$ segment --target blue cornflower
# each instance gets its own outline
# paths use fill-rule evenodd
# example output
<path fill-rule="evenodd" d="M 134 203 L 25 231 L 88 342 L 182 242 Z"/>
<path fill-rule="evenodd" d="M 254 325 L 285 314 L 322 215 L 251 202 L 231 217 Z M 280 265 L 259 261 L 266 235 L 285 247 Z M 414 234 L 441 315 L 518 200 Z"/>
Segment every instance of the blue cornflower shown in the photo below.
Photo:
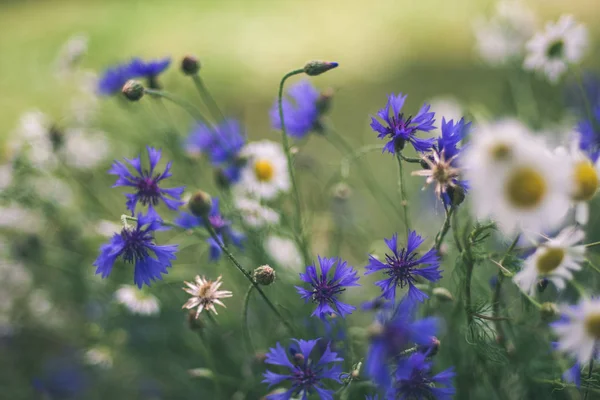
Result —
<path fill-rule="evenodd" d="M 331 350 L 328 345 L 318 361 L 310 358 L 312 352 L 319 339 L 306 341 L 294 339 L 299 349 L 290 349 L 293 361 L 289 360 L 288 354 L 281 344 L 277 343 L 275 348 L 270 348 L 266 356 L 266 364 L 283 366 L 289 369 L 289 374 L 278 374 L 267 370 L 264 374 L 262 383 L 268 383 L 270 388 L 284 381 L 289 381 L 292 387 L 284 393 L 265 396 L 269 400 L 288 400 L 294 396 L 301 394 L 303 400 L 307 399 L 311 393 L 316 392 L 321 400 L 332 400 L 334 391 L 323 388 L 322 382 L 325 378 L 340 383 L 341 368 L 340 363 L 344 360 Z"/>
<path fill-rule="evenodd" d="M 345 262 L 338 258 L 327 258 L 318 256 L 321 271 L 318 275 L 314 265 L 307 266 L 306 273 L 300 273 L 300 278 L 305 282 L 310 284 L 310 289 L 306 289 L 296 286 L 298 292 L 307 303 L 310 299 L 319 304 L 312 314 L 324 320 L 327 315 L 337 314 L 344 317 L 357 308 L 341 302 L 337 298 L 345 289 L 345 287 L 356 286 L 360 286 L 357 282 L 359 278 L 356 271 Z M 337 263 L 336 271 L 331 279 L 328 278 L 329 270 Z"/>
<path fill-rule="evenodd" d="M 403 149 L 407 141 L 411 143 L 417 152 L 426 152 L 434 145 L 434 138 L 422 139 L 415 136 L 418 131 L 428 132 L 435 129 L 434 122 L 434 112 L 429 112 L 430 107 L 428 104 L 424 104 L 415 117 L 411 117 L 405 118 L 401 110 L 407 97 L 401 93 L 397 97 L 393 94 L 389 95 L 387 105 L 376 114 L 385 122 L 385 126 L 372 116 L 371 128 L 375 131 L 379 133 L 378 138 L 382 139 L 386 137 L 390 139 L 383 150 L 392 153 Z M 390 115 L 390 106 L 392 111 L 392 115 Z"/>
<path fill-rule="evenodd" d="M 57 399 L 80 398 L 88 385 L 88 379 L 81 367 L 80 363 L 76 362 L 70 355 L 52 358 L 45 363 L 40 376 L 34 378 L 32 383 L 35 390 L 53 399 Z"/>
<path fill-rule="evenodd" d="M 125 186 L 130 186 L 137 190 L 135 194 L 126 194 L 127 200 L 126 205 L 128 210 L 134 214 L 137 203 L 140 202 L 145 206 L 149 206 L 149 214 L 155 214 L 153 207 L 158 205 L 161 200 L 165 203 L 167 207 L 173 210 L 177 209 L 185 203 L 180 199 L 185 187 L 167 188 L 169 189 L 159 187 L 159 183 L 163 180 L 173 175 L 170 172 L 172 162 L 168 162 L 163 173 L 154 173 L 155 168 L 161 158 L 161 151 L 148 146 L 147 148 L 150 165 L 150 169 L 142 169 L 140 156 L 133 159 L 124 159 L 135 169 L 136 175 L 129 172 L 127 165 L 115 160 L 108 173 L 119 177 L 112 187 Z"/>
<path fill-rule="evenodd" d="M 400 362 L 395 372 L 393 385 L 388 391 L 387 397 L 391 399 L 440 400 L 451 400 L 456 391 L 452 385 L 452 378 L 456 375 L 452 367 L 436 375 L 431 376 L 431 363 L 426 362 L 426 355 L 421 353 L 413 353 L 407 360 Z M 445 387 L 436 387 L 436 385 L 441 385 Z"/>
<path fill-rule="evenodd" d="M 371 255 L 369 257 L 369 264 L 365 267 L 367 271 L 365 275 L 380 271 L 388 275 L 388 278 L 375 282 L 382 290 L 382 296 L 393 301 L 395 300 L 396 292 L 396 287 L 401 287 L 408 286 L 408 298 L 412 301 L 417 300 L 422 302 L 428 296 L 417 288 L 414 284 L 416 281 L 416 276 L 420 276 L 432 282 L 435 282 L 441 279 L 441 273 L 438 254 L 433 248 L 427 251 L 424 255 L 420 256 L 415 252 L 418 248 L 425 240 L 414 231 L 410 231 L 406 248 L 398 250 L 398 235 L 394 234 L 391 239 L 384 239 L 387 246 L 392 252 L 392 254 L 385 254 L 386 259 L 384 263 Z"/>
<path fill-rule="evenodd" d="M 139 58 L 134 58 L 129 62 L 128 66 L 131 76 L 135 78 L 145 78 L 148 83 L 148 87 L 152 89 L 159 89 L 160 87 L 157 81 L 157 77 L 168 68 L 171 62 L 171 58 L 167 57 L 159 60 L 144 61 Z"/>
<path fill-rule="evenodd" d="M 292 99 L 282 98 L 282 105 L 284 116 L 286 130 L 289 135 L 296 138 L 302 138 L 311 131 L 320 129 L 320 125 L 319 120 L 320 114 L 318 105 L 319 93 L 308 80 L 303 80 L 291 86 L 286 93 Z M 277 99 L 270 111 L 271 122 L 274 129 L 281 130 L 281 123 Z"/>
<path fill-rule="evenodd" d="M 600 155 L 600 104 L 595 106 L 593 113 L 593 119 L 586 119 L 579 122 L 577 128 L 580 149 L 595 163 L 598 159 Z"/>
<path fill-rule="evenodd" d="M 408 302 L 400 302 L 395 310 L 390 312 L 381 312 L 376 316 L 376 320 L 371 328 L 370 343 L 365 362 L 365 372 L 373 381 L 385 388 L 389 387 L 391 383 L 391 373 L 390 364 L 398 361 L 401 353 L 415 344 L 422 346 L 430 346 L 437 332 L 438 320 L 432 316 L 419 320 L 413 321 L 413 304 Z"/>
<path fill-rule="evenodd" d="M 140 288 L 145 284 L 149 286 L 152 280 L 162 280 L 162 274 L 167 274 L 167 268 L 171 266 L 171 260 L 175 259 L 175 253 L 178 245 L 156 245 L 153 236 L 155 231 L 163 229 L 161 220 L 152 215 L 139 213 L 137 219 L 135 227 L 125 226 L 120 233 L 115 233 L 109 242 L 100 247 L 100 254 L 93 265 L 97 267 L 96 274 L 101 274 L 105 279 L 111 272 L 116 259 L 120 257 L 126 262 L 135 264 L 134 269 L 134 283 Z"/>
<path fill-rule="evenodd" d="M 237 120 L 231 119 L 227 119 L 213 128 L 209 127 L 205 124 L 199 123 L 189 135 L 186 144 L 186 149 L 191 153 L 204 153 L 208 155 L 213 165 L 220 168 L 229 182 L 234 183 L 239 180 L 241 169 L 244 163 L 239 154 L 246 142 L 246 138 L 241 125 Z"/>
<path fill-rule="evenodd" d="M 113 67 L 107 68 L 99 79 L 97 87 L 98 94 L 103 95 L 112 95 L 121 91 L 124 85 L 128 80 L 132 78 L 130 71 L 127 65 L 118 65 Z"/>
<path fill-rule="evenodd" d="M 570 368 L 563 373 L 563 379 L 567 382 L 571 382 L 577 386 L 579 388 L 581 384 L 581 365 L 579 362 L 575 362 L 575 364 Z"/>
<path fill-rule="evenodd" d="M 187 212 L 180 212 L 179 216 L 174 221 L 175 224 L 185 229 L 192 229 L 196 227 L 210 225 L 215 231 L 220 241 L 226 243 L 230 242 L 240 249 L 243 248 L 243 243 L 245 239 L 245 235 L 237 231 L 231 227 L 231 222 L 223 217 L 220 211 L 219 204 L 219 198 L 213 197 L 211 209 L 206 219 Z M 206 240 L 209 245 L 209 256 L 212 261 L 218 261 L 222 254 L 222 250 L 216 241 L 211 237 Z"/>
<path fill-rule="evenodd" d="M 102 75 L 98 82 L 98 93 L 102 95 L 112 95 L 119 92 L 127 81 L 134 78 L 143 78 L 147 79 L 149 87 L 155 89 L 159 87 L 156 80 L 157 76 L 166 70 L 172 61 L 168 58 L 146 62 L 138 58 L 134 58 L 126 63 L 107 68 Z"/>
<path fill-rule="evenodd" d="M 447 160 L 449 160 L 459 155 L 461 149 L 458 148 L 458 144 L 463 140 L 470 130 L 471 122 L 466 123 L 463 117 L 456 123 L 452 120 L 447 121 L 442 117 L 441 136 L 437 138 L 437 142 L 434 146 L 436 151 L 440 153 L 443 151 Z"/>

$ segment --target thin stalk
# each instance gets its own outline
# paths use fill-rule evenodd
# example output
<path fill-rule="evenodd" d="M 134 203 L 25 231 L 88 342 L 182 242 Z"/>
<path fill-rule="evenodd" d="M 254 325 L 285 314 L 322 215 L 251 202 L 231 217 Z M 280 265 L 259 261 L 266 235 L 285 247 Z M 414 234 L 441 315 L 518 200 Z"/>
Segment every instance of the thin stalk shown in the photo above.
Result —
<path fill-rule="evenodd" d="M 191 75 L 197 89 L 203 101 L 208 108 L 211 115 L 216 122 L 225 120 L 224 114 L 221 111 L 217 103 L 207 88 L 199 74 Z"/>
<path fill-rule="evenodd" d="M 302 212 L 299 192 L 292 161 L 292 157 L 287 133 L 285 125 L 283 109 L 282 103 L 283 99 L 283 90 L 285 82 L 289 77 L 299 74 L 304 73 L 304 69 L 296 69 L 286 74 L 282 79 L 279 86 L 278 99 L 278 107 L 282 133 L 282 146 L 286 156 L 289 176 L 292 185 L 295 209 L 295 219 L 296 237 L 298 245 L 301 249 L 303 256 L 304 264 L 309 265 L 311 261 L 309 245 L 304 232 L 302 221 Z"/>
<path fill-rule="evenodd" d="M 411 163 L 418 163 L 420 164 L 422 160 L 420 159 L 422 158 L 416 158 L 406 157 L 400 153 L 400 155 L 399 155 L 402 160 Z"/>
<path fill-rule="evenodd" d="M 586 259 L 588 266 L 592 268 L 595 271 L 599 273 L 600 273 L 600 268 L 599 268 L 592 263 L 589 259 Z"/>
<path fill-rule="evenodd" d="M 216 233 L 212 226 L 208 225 L 207 229 L 212 238 L 223 252 L 230 260 L 234 265 L 248 280 L 254 287 L 263 299 L 267 305 L 277 316 L 290 332 L 293 332 L 293 328 L 290 324 L 283 316 L 275 306 L 264 292 L 260 286 L 252 277 L 249 272 L 242 267 L 242 266 L 228 249 L 222 242 Z"/>
<path fill-rule="evenodd" d="M 200 337 L 200 347 L 204 357 L 214 375 L 217 375 L 216 365 L 214 357 L 213 358 L 205 344 L 205 339 L 204 335 L 200 331 L 199 335 Z M 217 397 L 217 398 L 221 398 L 222 393 L 221 384 L 220 380 L 213 380 Z"/>
<path fill-rule="evenodd" d="M 403 208 L 404 221 L 405 223 L 407 240 L 408 240 L 410 229 L 410 223 L 408 215 L 408 203 L 405 188 L 403 172 L 402 158 L 399 152 L 397 157 L 398 167 L 398 188 L 401 199 L 401 204 Z"/>
<path fill-rule="evenodd" d="M 505 277 L 501 268 L 497 275 L 497 280 L 492 299 L 492 303 L 493 317 L 495 318 L 499 317 L 500 309 L 500 300 L 502 285 L 503 281 Z M 513 241 L 507 250 L 502 258 L 499 263 L 503 268 L 503 264 L 506 259 L 515 248 L 520 238 L 520 234 L 518 234 Z M 501 321 L 496 321 L 495 326 L 496 332 L 498 332 L 500 339 L 500 343 L 503 344 L 504 342 L 504 337 L 502 333 L 502 328 Z"/>
<path fill-rule="evenodd" d="M 252 342 L 251 336 L 248 324 L 248 310 L 249 302 L 254 285 L 250 285 L 245 295 L 244 299 L 242 315 L 242 328 L 247 349 L 248 353 L 254 354 L 255 352 Z"/>
<path fill-rule="evenodd" d="M 594 361 L 593 357 L 590 361 L 588 371 L 588 377 L 587 375 L 588 380 L 591 378 L 593 370 L 593 365 Z M 584 396 L 584 400 L 587 400 L 590 387 L 590 382 L 587 383 L 586 388 Z"/>
<path fill-rule="evenodd" d="M 452 216 L 452 221 L 451 226 L 455 243 L 456 247 L 460 254 L 461 253 L 463 252 L 462 244 L 461 246 L 458 230 L 458 224 L 457 217 L 458 213 L 455 211 Z"/>
<path fill-rule="evenodd" d="M 145 88 L 144 93 L 166 99 L 177 105 L 183 109 L 190 114 L 193 118 L 201 121 L 209 125 L 211 125 L 206 118 L 198 111 L 194 105 L 165 91 Z"/>

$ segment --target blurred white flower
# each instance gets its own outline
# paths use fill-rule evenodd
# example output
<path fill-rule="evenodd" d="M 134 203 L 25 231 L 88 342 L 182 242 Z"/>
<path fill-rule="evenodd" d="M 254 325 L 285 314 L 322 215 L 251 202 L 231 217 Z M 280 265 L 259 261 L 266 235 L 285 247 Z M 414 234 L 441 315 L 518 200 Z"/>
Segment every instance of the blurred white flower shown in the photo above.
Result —
<path fill-rule="evenodd" d="M 495 13 L 489 20 L 482 18 L 477 19 L 474 24 L 474 31 L 476 39 L 476 48 L 481 58 L 490 65 L 501 65 L 513 60 L 522 58 L 525 42 L 529 39 L 534 32 L 535 28 L 536 20 L 535 14 L 529 9 L 523 5 L 522 1 L 506 0 L 497 2 Z"/>
<path fill-rule="evenodd" d="M 38 177 L 32 178 L 31 182 L 37 194 L 43 198 L 57 203 L 64 207 L 68 207 L 74 205 L 74 193 L 70 186 L 62 180 L 51 175 L 45 175 Z"/>
<path fill-rule="evenodd" d="M 134 286 L 128 285 L 122 285 L 115 293 L 115 298 L 117 302 L 125 306 L 131 313 L 148 316 L 158 314 L 160 310 L 159 300 L 153 295 L 143 291 Z"/>
<path fill-rule="evenodd" d="M 11 161 L 17 154 L 26 151 L 29 160 L 36 168 L 45 169 L 54 167 L 57 163 L 57 159 L 55 155 L 50 133 L 51 127 L 48 117 L 40 111 L 35 110 L 24 113 L 20 118 L 19 125 L 8 143 Z"/>
<path fill-rule="evenodd" d="M 465 178 L 469 183 L 472 201 L 477 217 L 481 219 L 488 218 L 494 219 L 505 234 L 511 234 L 518 230 L 531 233 L 540 233 L 554 229 L 561 223 L 569 208 L 569 168 L 557 168 L 560 160 L 545 145 L 528 133 L 525 127 L 514 121 L 503 121 L 498 123 L 478 127 L 461 159 L 463 165 Z"/>
<path fill-rule="evenodd" d="M 577 271 L 581 269 L 581 263 L 584 261 L 585 245 L 576 245 L 583 240 L 585 235 L 584 232 L 576 227 L 567 227 L 560 232 L 557 236 L 548 240 L 538 247 L 534 253 L 526 259 L 522 270 L 513 277 L 514 282 L 519 286 L 521 290 L 533 296 L 539 279 L 546 278 L 549 280 L 560 290 L 564 289 L 565 285 L 565 280 L 572 280 L 572 271 Z"/>
<path fill-rule="evenodd" d="M 88 45 L 88 37 L 85 35 L 80 34 L 70 37 L 68 40 L 62 47 L 59 52 L 55 61 L 55 65 L 56 73 L 58 78 L 64 78 L 70 74 L 87 51 Z"/>
<path fill-rule="evenodd" d="M 262 205 L 256 200 L 245 197 L 237 196 L 235 199 L 235 206 L 240 212 L 240 214 L 247 225 L 253 227 L 260 227 L 279 224 L 280 216 L 275 210 Z"/>
<path fill-rule="evenodd" d="M 101 132 L 87 132 L 82 129 L 70 129 L 65 132 L 63 148 L 61 150 L 64 155 L 65 161 L 68 165 L 76 168 L 83 169 L 93 168 L 106 159 L 109 153 L 109 145 L 108 140 L 105 134 Z"/>
<path fill-rule="evenodd" d="M 278 266 L 295 271 L 300 271 L 303 266 L 302 256 L 294 241 L 290 239 L 275 235 L 269 235 L 264 242 L 264 248 L 267 254 L 275 261 Z"/>
<path fill-rule="evenodd" d="M 551 83 L 556 83 L 567 70 L 570 65 L 579 63 L 582 59 L 588 46 L 588 33 L 586 27 L 582 24 L 577 24 L 572 15 L 563 15 L 556 23 L 548 22 L 543 32 L 539 32 L 530 40 L 526 43 L 527 53 L 524 63 L 524 68 L 528 70 L 534 70 L 545 75 Z"/>
<path fill-rule="evenodd" d="M 91 348 L 85 352 L 84 356 L 84 360 L 87 364 L 101 367 L 107 369 L 113 367 L 113 358 L 110 349 L 106 347 L 101 346 Z"/>
<path fill-rule="evenodd" d="M 105 220 L 101 220 L 96 223 L 95 228 L 95 232 L 100 235 L 110 238 L 116 233 L 120 233 L 123 227 L 119 224 L 112 221 Z"/>
<path fill-rule="evenodd" d="M 30 294 L 29 299 L 29 308 L 31 312 L 34 316 L 38 318 L 42 318 L 46 317 L 54 307 L 46 291 L 40 289 L 36 289 Z"/>
<path fill-rule="evenodd" d="M 570 306 L 564 305 L 560 307 L 562 318 L 552 324 L 552 328 L 558 337 L 558 349 L 569 353 L 575 357 L 580 363 L 585 364 L 591 360 L 596 351 L 598 343 L 600 343 L 600 299 L 596 297 L 589 298 L 584 296 L 577 305 Z"/>
<path fill-rule="evenodd" d="M 14 204 L 12 204 L 5 207 L 0 206 L 0 227 L 7 228 L 29 233 L 33 233 L 39 231 L 43 223 L 43 219 L 41 215 L 35 211 L 23 208 Z"/>
<path fill-rule="evenodd" d="M 218 314 L 215 307 L 215 304 L 225 307 L 225 304 L 219 299 L 232 297 L 232 291 L 220 290 L 219 289 L 222 284 L 221 277 L 220 275 L 216 281 L 211 281 L 197 275 L 195 278 L 195 283 L 184 282 L 188 287 L 182 290 L 193 296 L 181 307 L 187 309 L 197 308 L 195 318 L 198 318 L 200 314 L 204 309 Z"/>
<path fill-rule="evenodd" d="M 95 114 L 98 108 L 98 98 L 96 95 L 97 82 L 98 78 L 96 72 L 85 70 L 76 76 L 78 93 L 71 101 L 71 113 L 75 123 L 79 126 L 88 126 Z"/>
<path fill-rule="evenodd" d="M 3 257 L 0 261 L 0 292 L 10 293 L 11 295 L 18 296 L 22 296 L 30 290 L 32 282 L 32 278 L 31 274 L 24 264 L 17 262 L 13 262 Z"/>
<path fill-rule="evenodd" d="M 445 96 L 443 97 L 435 97 L 431 99 L 427 102 L 430 106 L 430 111 L 435 113 L 437 122 L 441 125 L 441 121 L 443 116 L 447 121 L 451 120 L 458 121 L 464 116 L 464 111 L 462 106 L 457 99 L 450 96 Z"/>
<path fill-rule="evenodd" d="M 273 199 L 281 192 L 287 192 L 290 188 L 289 174 L 287 166 L 287 161 L 280 144 L 269 140 L 264 140 L 250 143 L 241 151 L 241 156 L 247 158 L 247 163 L 241 173 L 241 179 L 236 185 L 236 190 L 264 199 Z"/>
<path fill-rule="evenodd" d="M 0 190 L 3 190 L 10 186 L 12 182 L 13 176 L 13 168 L 11 164 L 3 164 L 5 165 L 0 165 Z"/>

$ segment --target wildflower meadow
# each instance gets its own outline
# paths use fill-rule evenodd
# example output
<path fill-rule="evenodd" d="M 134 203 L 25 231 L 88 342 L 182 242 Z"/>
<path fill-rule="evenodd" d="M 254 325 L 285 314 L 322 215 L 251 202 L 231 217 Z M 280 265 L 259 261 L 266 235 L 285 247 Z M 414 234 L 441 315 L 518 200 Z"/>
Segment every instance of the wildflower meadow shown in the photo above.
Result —
<path fill-rule="evenodd" d="M 532 2 L 509 0 L 442 5 L 440 1 L 410 2 L 214 2 L 134 3 L 56 1 L 0 5 L 6 12 L 6 38 L 0 40 L 3 67 L 21 62 L 0 80 L 5 91 L 0 172 L 0 399 L 168 399 L 295 400 L 600 399 L 600 137 L 600 2 Z M 195 17 L 203 34 L 195 41 Z M 42 13 L 50 23 L 36 28 Z M 326 27 L 338 18 L 340 31 Z M 25 33 L 14 21 L 32 28 Z M 408 25 L 389 23 L 401 17 Z"/>

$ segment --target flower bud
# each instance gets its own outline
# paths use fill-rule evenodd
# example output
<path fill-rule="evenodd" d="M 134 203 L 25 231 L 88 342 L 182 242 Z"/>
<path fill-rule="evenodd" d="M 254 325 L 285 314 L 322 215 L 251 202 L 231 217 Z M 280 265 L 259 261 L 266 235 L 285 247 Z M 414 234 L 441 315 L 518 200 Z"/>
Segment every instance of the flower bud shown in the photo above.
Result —
<path fill-rule="evenodd" d="M 144 93 L 144 88 L 142 84 L 138 81 L 134 80 L 130 80 L 125 83 L 122 89 L 122 93 L 128 100 L 133 101 L 138 101 L 143 97 Z"/>
<path fill-rule="evenodd" d="M 343 182 L 340 182 L 334 186 L 332 192 L 333 198 L 338 201 L 345 201 L 351 197 L 352 191 L 350 187 L 350 186 Z"/>
<path fill-rule="evenodd" d="M 190 55 L 186 55 L 182 60 L 181 65 L 181 70 L 184 74 L 189 76 L 197 74 L 201 68 L 201 64 L 199 60 L 195 57 Z"/>
<path fill-rule="evenodd" d="M 219 168 L 215 170 L 214 175 L 215 184 L 221 189 L 225 189 L 224 190 L 228 189 L 231 185 L 231 183 L 225 172 L 222 168 Z"/>
<path fill-rule="evenodd" d="M 214 378 L 214 374 L 212 370 L 205 368 L 194 368 L 196 369 L 192 369 L 188 370 L 189 375 L 193 377 L 198 377 L 212 379 Z"/>
<path fill-rule="evenodd" d="M 551 320 L 558 316 L 560 312 L 556 304 L 548 302 L 545 302 L 541 304 L 540 312 L 542 319 L 547 320 Z"/>
<path fill-rule="evenodd" d="M 431 357 L 435 356 L 438 352 L 441 344 L 440 340 L 436 337 L 431 337 L 430 344 L 424 345 L 419 346 L 418 349 L 419 352 L 426 354 L 426 356 Z"/>
<path fill-rule="evenodd" d="M 212 207 L 212 200 L 211 196 L 207 193 L 200 190 L 193 194 L 188 203 L 188 208 L 192 214 L 198 217 L 206 217 L 209 213 Z"/>
<path fill-rule="evenodd" d="M 257 268 L 253 271 L 253 277 L 256 282 L 262 285 L 269 285 L 274 282 L 276 278 L 276 274 L 274 269 L 268 265 L 264 265 Z"/>
<path fill-rule="evenodd" d="M 435 298 L 436 297 L 439 301 L 444 302 L 452 302 L 454 299 L 450 291 L 447 289 L 443 287 L 435 287 L 432 292 Z"/>
<path fill-rule="evenodd" d="M 458 206 L 459 205 L 464 201 L 465 197 L 465 191 L 463 187 L 459 185 L 458 186 L 452 187 L 453 186 L 448 187 L 447 192 L 447 193 L 451 200 L 451 204 L 454 206 Z"/>
<path fill-rule="evenodd" d="M 199 331 L 203 330 L 204 326 L 204 324 L 201 319 L 196 319 L 196 311 L 194 310 L 190 310 L 187 315 L 187 318 L 186 318 L 189 329 L 193 331 Z"/>
<path fill-rule="evenodd" d="M 312 76 L 319 75 L 337 67 L 339 65 L 337 62 L 317 61 L 309 61 L 304 67 L 304 71 L 307 75 Z"/>

